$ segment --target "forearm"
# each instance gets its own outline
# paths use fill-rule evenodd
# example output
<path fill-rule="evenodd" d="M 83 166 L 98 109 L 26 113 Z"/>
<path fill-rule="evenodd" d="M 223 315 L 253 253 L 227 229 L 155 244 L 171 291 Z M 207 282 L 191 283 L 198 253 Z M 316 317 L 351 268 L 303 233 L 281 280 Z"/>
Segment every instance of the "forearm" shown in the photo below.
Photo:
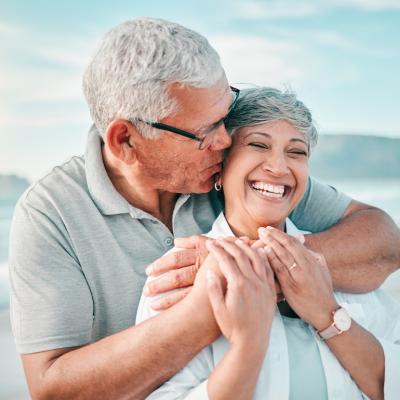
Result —
<path fill-rule="evenodd" d="M 229 350 L 210 376 L 208 382 L 208 396 L 210 400 L 218 400 L 229 399 L 243 400 L 252 399 L 261 367 L 265 356 L 265 351 L 251 348 L 249 345 L 242 348 L 231 346 Z"/>
<path fill-rule="evenodd" d="M 106 399 L 142 399 L 158 386 L 169 378 L 191 360 L 199 350 L 217 338 L 220 333 L 215 325 L 210 326 L 209 319 L 204 317 L 190 302 L 182 302 L 173 308 L 139 325 L 105 338 L 95 343 L 69 352 L 56 359 L 41 378 L 43 390 L 38 399 L 93 399 L 97 398 Z"/>
<path fill-rule="evenodd" d="M 361 390 L 372 400 L 383 399 L 384 387 L 385 362 L 384 353 L 382 347 L 376 338 L 354 321 L 350 329 L 342 334 L 327 340 L 326 343 L 341 364 L 348 372 Z"/>
<path fill-rule="evenodd" d="M 324 255 L 331 273 L 335 289 L 350 292 L 366 292 L 379 287 L 390 274 L 400 267 L 400 231 L 390 217 L 382 211 L 374 208 L 366 208 L 352 213 L 341 220 L 329 230 L 319 233 L 306 236 L 306 246 L 311 249 Z"/>

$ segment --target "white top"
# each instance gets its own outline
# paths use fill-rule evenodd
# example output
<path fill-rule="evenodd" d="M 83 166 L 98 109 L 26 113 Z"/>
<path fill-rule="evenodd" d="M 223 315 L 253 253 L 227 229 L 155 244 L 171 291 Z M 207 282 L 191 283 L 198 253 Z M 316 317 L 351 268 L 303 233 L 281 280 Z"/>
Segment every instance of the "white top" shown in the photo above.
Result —
<path fill-rule="evenodd" d="M 385 400 L 398 400 L 400 396 L 400 305 L 379 289 L 366 294 L 351 294 L 335 292 L 336 301 L 346 309 L 354 320 L 374 335 L 381 344 L 385 355 L 385 371 L 384 394 Z M 207 399 L 207 379 L 213 369 L 220 361 L 229 348 L 229 342 L 222 336 L 216 341 L 199 352 L 197 356 L 179 372 L 150 395 L 148 399 L 154 400 L 159 399 Z M 289 400 L 290 383 L 289 375 L 290 367 L 289 362 L 288 345 L 282 316 L 277 309 L 272 323 L 269 346 L 259 376 L 253 399 Z M 325 373 L 328 399 L 348 400 L 368 398 L 359 389 L 348 373 L 340 364 L 325 342 L 321 340 L 314 333 L 314 337 L 320 352 L 323 368 Z M 212 230 L 206 235 L 213 238 L 224 236 L 234 236 L 222 212 L 215 222 Z M 142 295 L 137 314 L 137 323 L 147 319 L 157 314 L 149 305 L 154 298 L 147 298 Z M 288 218 L 286 224 L 287 233 L 293 235 L 301 233 Z M 315 333 L 314 329 L 309 324 L 306 328 Z"/>

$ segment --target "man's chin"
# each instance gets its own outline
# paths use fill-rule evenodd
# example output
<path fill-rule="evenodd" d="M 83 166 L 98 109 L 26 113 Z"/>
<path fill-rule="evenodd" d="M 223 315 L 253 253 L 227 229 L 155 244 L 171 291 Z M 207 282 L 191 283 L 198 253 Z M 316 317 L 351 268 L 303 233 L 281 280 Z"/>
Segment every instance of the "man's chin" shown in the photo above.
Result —
<path fill-rule="evenodd" d="M 192 193 L 201 194 L 210 192 L 214 186 L 214 181 L 215 180 L 211 179 L 206 182 L 200 183 L 194 187 L 193 188 L 191 192 Z"/>

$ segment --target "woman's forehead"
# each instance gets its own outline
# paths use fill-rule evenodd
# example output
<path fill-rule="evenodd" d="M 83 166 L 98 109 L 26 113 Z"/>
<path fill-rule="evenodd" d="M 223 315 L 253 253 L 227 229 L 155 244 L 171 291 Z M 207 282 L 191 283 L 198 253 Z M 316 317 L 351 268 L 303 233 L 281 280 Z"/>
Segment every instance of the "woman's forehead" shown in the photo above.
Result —
<path fill-rule="evenodd" d="M 247 126 L 242 127 L 237 129 L 233 136 L 234 142 L 239 140 L 240 141 L 257 136 L 261 138 L 263 137 L 266 139 L 273 139 L 277 137 L 285 137 L 289 139 L 295 137 L 307 141 L 306 135 L 288 121 L 284 120 L 275 120 L 259 124 Z"/>

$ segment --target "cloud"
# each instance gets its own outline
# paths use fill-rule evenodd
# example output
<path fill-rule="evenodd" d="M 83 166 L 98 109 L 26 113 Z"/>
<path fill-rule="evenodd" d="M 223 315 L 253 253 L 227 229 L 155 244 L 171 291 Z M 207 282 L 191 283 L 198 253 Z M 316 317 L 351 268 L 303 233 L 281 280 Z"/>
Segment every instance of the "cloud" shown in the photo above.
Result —
<path fill-rule="evenodd" d="M 0 64 L 0 131 L 10 127 L 16 124 L 22 128 L 25 122 L 33 127 L 49 127 L 61 124 L 75 124 L 84 123 L 88 121 L 82 90 L 82 76 L 85 66 L 94 47 L 95 37 L 87 37 L 83 40 L 79 37 L 69 34 L 50 37 L 43 33 L 39 33 L 24 27 L 8 24 L 0 21 L 0 31 L 3 39 L 0 44 L 0 58 L 5 61 Z M 66 115 L 66 110 L 78 110 L 72 115 Z M 24 110 L 22 119 L 20 110 Z"/>
<path fill-rule="evenodd" d="M 333 3 L 337 6 L 341 6 L 349 8 L 353 7 L 358 9 L 374 11 L 392 10 L 396 10 L 396 9 L 400 10 L 400 0 L 333 0 Z"/>
<path fill-rule="evenodd" d="M 311 2 L 304 2 L 298 1 L 294 2 L 284 1 L 271 1 L 267 3 L 256 0 L 238 2 L 236 6 L 238 16 L 245 19 L 263 19 L 286 18 L 294 18 L 305 17 L 316 14 L 320 10 L 317 6 Z"/>
<path fill-rule="evenodd" d="M 0 55 L 4 62 L 0 64 L 0 90 L 3 94 L 12 95 L 17 93 L 20 101 L 64 101 L 77 100 L 81 98 L 81 80 L 82 74 L 94 47 L 95 37 L 82 39 L 83 38 L 69 34 L 50 37 L 46 34 L 36 32 L 0 21 L 0 32 L 4 33 L 4 38 L 0 44 Z"/>
<path fill-rule="evenodd" d="M 285 0 L 271 0 L 267 2 L 259 0 L 248 0 L 246 1 L 238 1 L 232 5 L 236 11 L 236 16 L 241 19 L 270 19 L 293 18 L 301 18 L 313 16 L 334 10 L 340 8 L 353 8 L 365 11 L 373 11 L 400 10 L 400 0 L 328 0 L 324 1 L 316 0 L 301 1 Z"/>
<path fill-rule="evenodd" d="M 251 83 L 267 85 L 277 85 L 277 83 L 299 82 L 305 79 L 307 74 L 301 56 L 303 49 L 298 45 L 286 41 L 272 40 L 259 36 L 227 35 L 219 35 L 209 37 L 210 42 L 216 49 L 219 53 L 229 79 L 233 83 Z"/>

